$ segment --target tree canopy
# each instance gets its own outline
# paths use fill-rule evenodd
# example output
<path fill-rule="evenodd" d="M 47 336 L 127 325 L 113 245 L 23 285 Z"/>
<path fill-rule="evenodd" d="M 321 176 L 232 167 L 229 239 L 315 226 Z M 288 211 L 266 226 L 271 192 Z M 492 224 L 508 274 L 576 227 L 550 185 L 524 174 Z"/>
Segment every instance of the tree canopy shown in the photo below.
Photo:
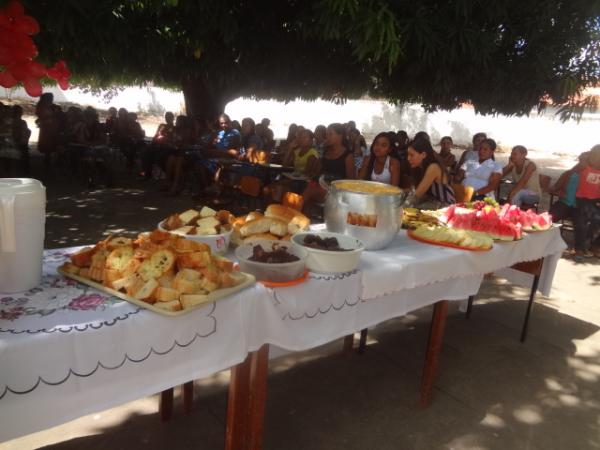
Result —
<path fill-rule="evenodd" d="M 582 106 L 577 94 L 586 87 L 598 85 L 600 78 L 600 3 L 596 0 L 419 0 L 278 0 L 218 0 L 22 0 L 28 14 L 38 19 L 42 30 L 35 38 L 42 61 L 66 60 L 73 73 L 72 81 L 98 87 L 151 81 L 160 86 L 183 89 L 190 112 L 199 115 L 214 114 L 230 100 L 239 96 L 288 100 L 297 98 L 342 100 L 367 95 L 396 102 L 416 102 L 430 110 L 455 108 L 469 102 L 481 113 L 525 114 L 549 103 L 565 107 L 565 112 Z"/>

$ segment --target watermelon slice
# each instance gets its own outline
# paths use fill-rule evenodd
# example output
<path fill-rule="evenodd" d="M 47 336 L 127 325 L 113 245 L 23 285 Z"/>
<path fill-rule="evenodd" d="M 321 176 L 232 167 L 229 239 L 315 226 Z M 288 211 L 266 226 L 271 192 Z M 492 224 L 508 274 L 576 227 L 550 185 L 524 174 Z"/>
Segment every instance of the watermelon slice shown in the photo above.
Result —
<path fill-rule="evenodd" d="M 552 215 L 547 212 L 545 212 L 538 215 L 537 216 L 535 221 L 533 224 L 533 228 L 537 230 L 547 230 L 551 228 L 552 224 Z"/>

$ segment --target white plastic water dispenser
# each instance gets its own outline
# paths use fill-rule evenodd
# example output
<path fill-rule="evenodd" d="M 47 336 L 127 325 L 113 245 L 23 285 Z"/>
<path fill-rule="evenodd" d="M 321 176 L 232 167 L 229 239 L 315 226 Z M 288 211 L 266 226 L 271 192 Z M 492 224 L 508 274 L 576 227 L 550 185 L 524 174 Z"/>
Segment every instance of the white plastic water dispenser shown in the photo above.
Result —
<path fill-rule="evenodd" d="M 0 178 L 0 293 L 12 293 L 25 291 L 40 284 L 42 275 L 42 264 L 45 228 L 45 213 L 46 197 L 45 188 L 39 180 L 25 178 Z"/>

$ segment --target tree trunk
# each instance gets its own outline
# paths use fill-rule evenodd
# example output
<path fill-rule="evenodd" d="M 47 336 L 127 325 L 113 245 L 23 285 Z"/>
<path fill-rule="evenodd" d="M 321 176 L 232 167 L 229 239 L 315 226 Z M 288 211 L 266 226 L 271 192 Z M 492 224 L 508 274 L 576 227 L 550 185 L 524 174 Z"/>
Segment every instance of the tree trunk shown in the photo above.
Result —
<path fill-rule="evenodd" d="M 211 120 L 216 120 L 218 114 L 222 113 L 227 103 L 230 99 L 223 92 L 219 92 L 213 89 L 209 89 L 205 81 L 197 78 L 193 78 L 182 82 L 182 89 L 185 101 L 186 114 L 191 117 Z"/>

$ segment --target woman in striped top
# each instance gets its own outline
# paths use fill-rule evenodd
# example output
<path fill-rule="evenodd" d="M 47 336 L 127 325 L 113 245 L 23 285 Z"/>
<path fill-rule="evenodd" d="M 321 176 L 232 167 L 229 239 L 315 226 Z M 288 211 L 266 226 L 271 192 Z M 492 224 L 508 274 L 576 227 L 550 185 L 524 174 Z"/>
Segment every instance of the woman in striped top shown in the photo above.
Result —
<path fill-rule="evenodd" d="M 454 192 L 449 184 L 449 179 L 446 171 L 432 147 L 429 141 L 422 139 L 411 141 L 408 146 L 408 161 L 412 169 L 415 191 L 415 198 L 414 205 L 422 209 L 437 209 L 455 202 Z"/>

